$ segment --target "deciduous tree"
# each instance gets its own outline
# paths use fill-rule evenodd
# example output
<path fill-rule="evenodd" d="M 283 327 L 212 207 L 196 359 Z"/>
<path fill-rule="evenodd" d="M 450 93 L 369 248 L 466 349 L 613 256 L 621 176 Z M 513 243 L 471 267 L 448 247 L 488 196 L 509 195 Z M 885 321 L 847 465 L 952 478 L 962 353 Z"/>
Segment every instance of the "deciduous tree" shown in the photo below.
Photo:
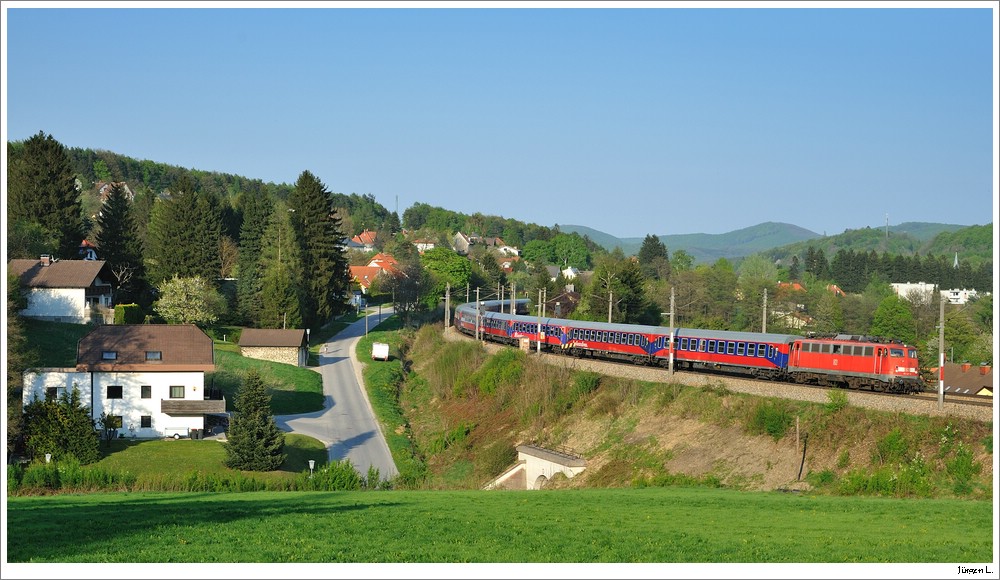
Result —
<path fill-rule="evenodd" d="M 171 324 L 195 324 L 204 326 L 215 322 L 224 311 L 225 301 L 219 292 L 209 283 L 201 277 L 181 278 L 176 276 L 160 286 L 161 298 L 153 304 L 153 309 L 165 320 Z"/>

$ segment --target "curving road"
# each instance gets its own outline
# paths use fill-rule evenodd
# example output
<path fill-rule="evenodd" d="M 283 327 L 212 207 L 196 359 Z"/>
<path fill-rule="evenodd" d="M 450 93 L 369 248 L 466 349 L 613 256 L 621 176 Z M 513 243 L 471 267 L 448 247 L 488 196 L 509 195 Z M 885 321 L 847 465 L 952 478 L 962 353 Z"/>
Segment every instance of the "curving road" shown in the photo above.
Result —
<path fill-rule="evenodd" d="M 366 319 L 363 318 L 347 327 L 321 346 L 318 371 L 322 374 L 324 398 L 324 410 L 304 414 L 275 416 L 276 423 L 282 431 L 305 435 L 318 439 L 327 446 L 330 462 L 348 459 L 363 476 L 371 466 L 375 466 L 382 479 L 389 479 L 398 474 L 384 437 L 379 427 L 362 384 L 361 371 L 362 365 L 353 355 L 355 345 L 366 332 Z M 378 312 L 367 314 L 368 328 L 372 329 L 379 323 Z M 382 320 L 394 313 L 392 309 L 383 307 L 381 314 Z"/>

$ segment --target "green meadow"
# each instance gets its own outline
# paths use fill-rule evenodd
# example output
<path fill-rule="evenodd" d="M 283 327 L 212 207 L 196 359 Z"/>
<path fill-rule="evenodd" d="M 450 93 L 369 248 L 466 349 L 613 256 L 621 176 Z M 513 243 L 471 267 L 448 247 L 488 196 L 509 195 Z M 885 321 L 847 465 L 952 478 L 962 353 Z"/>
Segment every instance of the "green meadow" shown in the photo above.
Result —
<path fill-rule="evenodd" d="M 10 497 L 8 506 L 8 562 L 272 562 L 276 563 L 469 562 L 670 562 L 845 563 L 992 562 L 992 505 L 982 501 L 815 497 L 776 493 L 753 493 L 701 488 L 649 488 L 506 492 L 461 491 L 182 493 L 127 493 Z"/>

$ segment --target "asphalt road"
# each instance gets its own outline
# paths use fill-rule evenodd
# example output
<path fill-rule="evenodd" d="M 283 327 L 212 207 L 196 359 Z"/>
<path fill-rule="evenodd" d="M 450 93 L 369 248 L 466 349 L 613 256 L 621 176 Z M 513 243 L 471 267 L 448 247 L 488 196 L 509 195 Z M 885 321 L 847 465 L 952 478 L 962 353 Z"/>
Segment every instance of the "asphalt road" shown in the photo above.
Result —
<path fill-rule="evenodd" d="M 361 365 L 352 355 L 356 344 L 366 333 L 366 319 L 360 319 L 333 337 L 320 348 L 318 369 L 323 378 L 324 406 L 322 411 L 304 414 L 275 416 L 276 423 L 282 431 L 305 435 L 318 439 L 327 446 L 330 461 L 349 460 L 362 475 L 366 474 L 370 466 L 377 468 L 382 479 L 392 478 L 398 473 L 384 438 L 379 428 L 366 393 L 361 386 Z M 369 330 L 378 324 L 378 311 L 367 316 Z M 380 312 L 383 320 L 394 312 L 384 306 Z"/>

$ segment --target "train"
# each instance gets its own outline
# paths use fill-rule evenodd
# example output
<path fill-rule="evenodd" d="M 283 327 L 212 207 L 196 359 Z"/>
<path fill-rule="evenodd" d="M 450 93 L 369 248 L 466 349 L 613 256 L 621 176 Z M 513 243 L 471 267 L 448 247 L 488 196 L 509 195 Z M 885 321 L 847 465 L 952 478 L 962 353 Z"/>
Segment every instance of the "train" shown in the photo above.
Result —
<path fill-rule="evenodd" d="M 599 358 L 694 371 L 705 370 L 726 371 L 766 380 L 902 394 L 909 394 L 926 390 L 920 374 L 916 348 L 895 340 L 858 335 L 805 336 L 790 334 L 731 331 L 582 321 L 529 315 L 528 299 L 514 301 L 490 300 L 459 305 L 455 311 L 454 326 L 462 333 L 482 339 L 577 357 Z"/>

